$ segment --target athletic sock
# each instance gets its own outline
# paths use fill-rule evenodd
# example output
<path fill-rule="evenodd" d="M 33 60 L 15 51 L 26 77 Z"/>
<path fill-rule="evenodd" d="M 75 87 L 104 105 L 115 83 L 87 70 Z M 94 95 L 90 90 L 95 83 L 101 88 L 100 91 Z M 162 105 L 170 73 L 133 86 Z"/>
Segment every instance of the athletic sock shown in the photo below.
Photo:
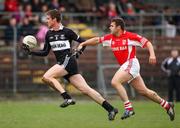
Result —
<path fill-rule="evenodd" d="M 102 107 L 109 112 L 111 112 L 114 108 L 112 105 L 105 100 L 102 104 Z"/>
<path fill-rule="evenodd" d="M 132 104 L 129 100 L 125 102 L 124 103 L 125 110 L 127 110 L 132 111 L 133 109 Z"/>
<path fill-rule="evenodd" d="M 164 109 L 168 110 L 170 107 L 169 103 L 163 99 L 162 99 L 160 103 L 160 104 Z"/>
<path fill-rule="evenodd" d="M 62 99 L 72 99 L 70 95 L 66 92 L 65 92 L 60 95 L 64 98 Z"/>

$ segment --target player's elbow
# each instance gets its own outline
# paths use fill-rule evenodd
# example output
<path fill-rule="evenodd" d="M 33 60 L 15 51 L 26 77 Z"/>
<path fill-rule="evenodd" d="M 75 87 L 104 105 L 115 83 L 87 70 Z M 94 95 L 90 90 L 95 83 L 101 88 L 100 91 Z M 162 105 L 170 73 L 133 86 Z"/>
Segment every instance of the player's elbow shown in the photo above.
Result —
<path fill-rule="evenodd" d="M 49 52 L 45 52 L 43 55 L 43 56 L 47 56 Z"/>
<path fill-rule="evenodd" d="M 97 44 L 100 42 L 100 37 L 94 37 L 94 41 L 96 45 Z"/>
<path fill-rule="evenodd" d="M 146 44 L 147 49 L 148 48 L 153 47 L 151 42 L 149 40 Z"/>

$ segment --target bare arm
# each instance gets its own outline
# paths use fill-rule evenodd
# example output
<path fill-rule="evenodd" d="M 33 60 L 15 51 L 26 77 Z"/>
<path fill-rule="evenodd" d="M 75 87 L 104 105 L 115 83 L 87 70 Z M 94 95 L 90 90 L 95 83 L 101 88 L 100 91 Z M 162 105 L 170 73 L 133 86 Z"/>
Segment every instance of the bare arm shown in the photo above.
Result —
<path fill-rule="evenodd" d="M 152 42 L 147 42 L 147 44 L 146 45 L 150 55 L 149 58 L 149 63 L 152 64 L 156 64 L 156 58 L 153 46 L 151 43 Z"/>
<path fill-rule="evenodd" d="M 92 45 L 90 46 L 97 45 L 99 42 L 100 37 L 99 39 L 99 37 L 96 37 L 89 39 L 84 42 L 80 43 L 78 47 L 78 49 L 80 49 L 84 46 Z"/>

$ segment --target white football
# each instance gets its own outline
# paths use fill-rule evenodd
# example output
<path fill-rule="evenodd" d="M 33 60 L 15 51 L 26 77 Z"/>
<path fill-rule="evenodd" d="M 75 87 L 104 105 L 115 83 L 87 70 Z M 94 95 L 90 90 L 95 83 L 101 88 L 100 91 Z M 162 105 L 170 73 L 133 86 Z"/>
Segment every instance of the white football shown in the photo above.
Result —
<path fill-rule="evenodd" d="M 31 49 L 36 47 L 37 45 L 37 41 L 35 37 L 31 35 L 28 35 L 23 38 L 23 43 L 29 47 Z"/>

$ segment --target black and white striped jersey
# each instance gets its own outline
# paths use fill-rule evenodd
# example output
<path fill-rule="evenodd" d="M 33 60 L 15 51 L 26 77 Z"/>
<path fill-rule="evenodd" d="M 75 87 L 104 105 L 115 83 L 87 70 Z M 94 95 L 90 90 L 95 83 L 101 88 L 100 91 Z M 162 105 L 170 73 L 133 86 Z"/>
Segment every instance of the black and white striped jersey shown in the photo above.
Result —
<path fill-rule="evenodd" d="M 71 49 L 72 43 L 73 40 L 78 42 L 80 43 L 84 41 L 86 41 L 85 40 L 78 36 L 75 32 L 68 28 L 61 26 L 60 27 L 58 31 L 53 30 L 49 30 L 46 35 L 45 38 L 45 44 L 43 49 L 39 51 L 35 51 L 31 52 L 32 55 L 41 56 L 47 56 L 51 49 L 54 53 L 58 62 L 59 62 L 63 61 L 66 55 L 71 53 Z"/>

